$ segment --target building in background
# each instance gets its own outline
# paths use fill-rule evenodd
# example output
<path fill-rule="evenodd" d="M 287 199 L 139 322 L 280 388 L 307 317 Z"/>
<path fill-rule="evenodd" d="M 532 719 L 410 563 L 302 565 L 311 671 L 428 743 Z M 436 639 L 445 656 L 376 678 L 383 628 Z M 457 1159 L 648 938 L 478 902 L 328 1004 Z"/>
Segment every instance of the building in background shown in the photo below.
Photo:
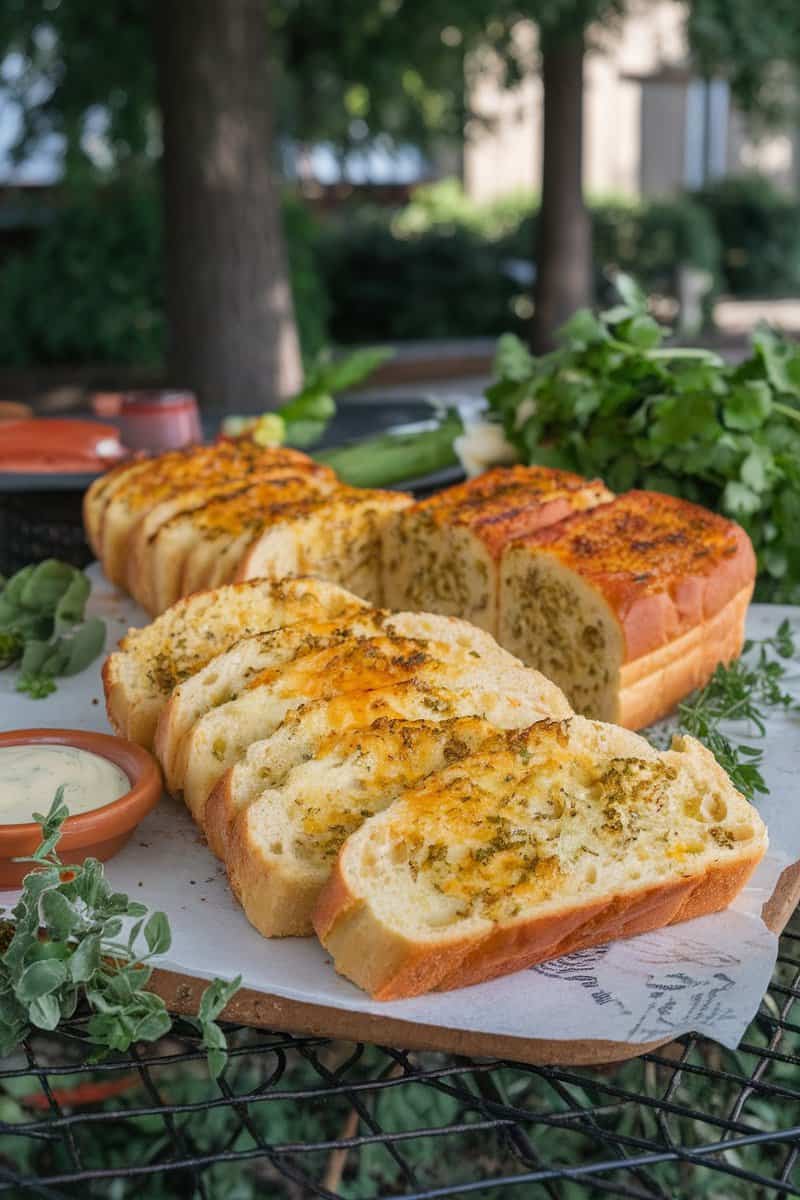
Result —
<path fill-rule="evenodd" d="M 756 170 L 786 190 L 796 187 L 800 178 L 800 137 L 797 130 L 753 132 L 732 103 L 724 79 L 702 80 L 691 72 L 685 33 L 685 12 L 675 0 L 638 0 L 614 32 L 599 31 L 586 61 L 584 128 L 584 178 L 589 195 L 657 196 L 699 187 L 713 178 Z M 517 33 L 520 52 L 530 63 L 529 74 L 515 90 L 503 88 L 499 65 L 487 59 L 473 67 L 470 82 L 472 117 L 467 129 L 464 151 L 464 184 L 469 195 L 478 202 L 538 188 L 542 137 L 542 98 L 537 66 L 535 26 L 522 24 Z"/>

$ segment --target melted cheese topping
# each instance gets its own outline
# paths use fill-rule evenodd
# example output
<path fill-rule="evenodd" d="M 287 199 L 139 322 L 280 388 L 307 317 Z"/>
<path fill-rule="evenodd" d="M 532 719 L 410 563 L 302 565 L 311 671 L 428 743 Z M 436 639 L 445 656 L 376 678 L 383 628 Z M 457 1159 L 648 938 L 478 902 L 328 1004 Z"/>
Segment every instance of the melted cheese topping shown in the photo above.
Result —
<path fill-rule="evenodd" d="M 576 863 L 602 846 L 604 855 L 622 854 L 637 841 L 643 816 L 660 837 L 658 814 L 678 773 L 674 766 L 659 756 L 598 758 L 597 750 L 571 740 L 569 722 L 543 721 L 527 730 L 500 735 L 505 747 L 471 755 L 463 770 L 457 766 L 433 776 L 427 783 L 406 797 L 389 832 L 389 841 L 407 847 L 409 872 L 451 902 L 455 917 L 479 915 L 495 920 L 514 916 L 523 906 L 548 899 L 556 888 L 573 877 Z M 677 836 L 670 827 L 662 830 L 668 846 Z"/>
<path fill-rule="evenodd" d="M 472 527 L 515 514 L 521 510 L 540 507 L 543 503 L 556 498 L 565 498 L 572 509 L 585 506 L 585 492 L 589 485 L 587 480 L 573 473 L 542 467 L 515 466 L 510 468 L 497 468 L 486 472 L 477 478 L 450 488 L 418 503 L 413 510 L 414 516 L 425 512 L 438 525 L 460 525 Z"/>

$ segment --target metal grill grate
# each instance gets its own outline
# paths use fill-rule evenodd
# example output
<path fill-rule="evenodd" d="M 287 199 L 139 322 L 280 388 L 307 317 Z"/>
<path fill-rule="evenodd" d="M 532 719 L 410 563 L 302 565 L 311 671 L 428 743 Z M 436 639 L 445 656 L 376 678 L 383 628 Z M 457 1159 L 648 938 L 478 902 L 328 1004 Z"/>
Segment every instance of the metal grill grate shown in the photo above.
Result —
<path fill-rule="evenodd" d="M 736 1053 L 691 1036 L 635 1061 L 606 1068 L 543 1068 L 498 1061 L 478 1061 L 230 1027 L 231 1058 L 223 1078 L 212 1084 L 192 1030 L 181 1022 L 163 1043 L 97 1065 L 89 1062 L 79 1023 L 33 1041 L 0 1071 L 0 1193 L 16 1197 L 167 1197 L 236 1198 L 425 1198 L 478 1195 L 486 1200 L 514 1195 L 570 1200 L 608 1196 L 663 1200 L 697 1194 L 722 1200 L 800 1196 L 800 1026 L 795 1005 L 800 995 L 800 920 L 782 938 L 778 967 L 757 1016 Z"/>

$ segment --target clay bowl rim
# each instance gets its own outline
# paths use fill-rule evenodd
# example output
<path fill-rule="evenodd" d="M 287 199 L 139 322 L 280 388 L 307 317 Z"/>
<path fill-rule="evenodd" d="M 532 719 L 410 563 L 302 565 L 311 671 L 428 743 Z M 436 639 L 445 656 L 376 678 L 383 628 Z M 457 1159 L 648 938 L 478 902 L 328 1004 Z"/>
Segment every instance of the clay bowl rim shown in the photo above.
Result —
<path fill-rule="evenodd" d="M 151 754 L 140 746 L 117 736 L 98 732 L 58 728 L 34 728 L 0 732 L 0 748 L 15 745 L 65 745 L 88 751 L 105 758 L 119 767 L 128 777 L 131 789 L 113 801 L 84 813 L 69 816 L 64 822 L 59 843 L 61 850 L 72 850 L 101 843 L 134 828 L 161 798 L 163 784 L 159 766 Z M 15 823 L 0 823 L 0 859 L 9 859 L 31 853 L 41 841 L 41 828 L 37 822 Z"/>

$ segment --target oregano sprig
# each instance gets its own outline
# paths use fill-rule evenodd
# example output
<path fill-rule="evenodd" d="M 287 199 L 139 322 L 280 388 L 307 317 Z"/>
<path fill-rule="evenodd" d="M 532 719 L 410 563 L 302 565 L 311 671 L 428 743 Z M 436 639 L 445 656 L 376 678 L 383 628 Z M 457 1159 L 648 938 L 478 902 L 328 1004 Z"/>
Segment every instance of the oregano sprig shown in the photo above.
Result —
<path fill-rule="evenodd" d="M 88 857 L 80 866 L 63 865 L 56 850 L 68 812 L 63 786 L 58 788 L 48 814 L 33 814 L 42 829 L 42 841 L 28 860 L 37 867 L 24 878 L 21 896 L 13 908 L 10 938 L 0 959 L 0 1054 L 8 1054 L 34 1029 L 52 1030 L 73 1016 L 82 997 L 91 1011 L 86 1031 L 99 1059 L 112 1050 L 124 1052 L 136 1041 L 153 1041 L 168 1033 L 173 1022 L 161 997 L 146 989 L 152 973 L 151 959 L 170 950 L 171 932 L 166 915 L 111 889 L 100 861 Z M 225 1037 L 215 1020 L 241 984 L 241 976 L 230 982 L 216 979 L 204 990 L 196 1022 L 208 1053 L 209 1071 L 216 1079 L 228 1059 Z M 127 933 L 123 934 L 125 917 L 134 919 Z"/>

